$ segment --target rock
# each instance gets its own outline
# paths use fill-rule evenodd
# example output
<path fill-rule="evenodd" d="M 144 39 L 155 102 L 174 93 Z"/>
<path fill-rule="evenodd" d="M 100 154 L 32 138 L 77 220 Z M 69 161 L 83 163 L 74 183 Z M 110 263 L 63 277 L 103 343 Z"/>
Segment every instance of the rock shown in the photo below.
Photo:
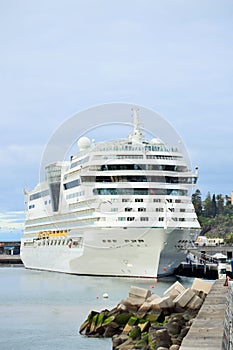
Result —
<path fill-rule="evenodd" d="M 195 293 L 189 288 L 187 288 L 174 299 L 174 303 L 178 306 L 184 308 L 191 300 L 194 297 Z"/>
<path fill-rule="evenodd" d="M 128 334 L 129 332 L 132 328 L 138 321 L 138 318 L 135 316 L 131 316 L 124 328 L 123 331 L 123 332 Z"/>
<path fill-rule="evenodd" d="M 190 328 L 191 327 L 187 326 L 183 328 L 180 333 L 178 337 L 178 339 L 181 343 L 183 339 L 187 334 Z"/>
<path fill-rule="evenodd" d="M 111 324 L 109 325 L 105 328 L 105 333 L 104 331 L 103 337 L 108 338 L 112 337 L 117 334 L 120 334 L 121 332 L 122 331 L 114 327 Z"/>
<path fill-rule="evenodd" d="M 145 316 L 145 320 L 150 322 L 152 324 L 157 322 L 161 323 L 164 322 L 165 319 L 164 312 L 160 310 L 156 310 L 154 311 L 153 311 L 149 313 Z"/>
<path fill-rule="evenodd" d="M 143 321 L 145 322 L 139 321 L 138 325 L 140 328 L 142 333 L 145 332 L 147 332 L 148 331 L 150 326 L 150 322 L 148 321 Z"/>
<path fill-rule="evenodd" d="M 125 342 L 129 339 L 128 335 L 124 334 L 119 334 L 121 335 L 113 335 L 112 340 L 112 345 L 113 349 Z"/>
<path fill-rule="evenodd" d="M 185 289 L 182 284 L 177 281 L 165 291 L 163 295 L 166 296 L 168 296 L 172 298 L 173 299 L 174 299 L 181 293 L 185 290 Z"/>
<path fill-rule="evenodd" d="M 165 347 L 158 347 L 157 350 L 169 350 L 169 348 Z"/>
<path fill-rule="evenodd" d="M 118 303 L 117 310 L 122 311 L 126 311 L 127 309 L 126 305 L 125 305 L 121 303 L 119 305 Z"/>
<path fill-rule="evenodd" d="M 191 289 L 196 289 L 196 290 L 204 292 L 206 294 L 208 294 L 212 287 L 212 283 L 201 280 L 203 279 L 195 278 L 192 285 Z"/>
<path fill-rule="evenodd" d="M 179 322 L 175 321 L 171 322 L 170 322 L 166 324 L 166 328 L 168 331 L 168 332 L 171 336 L 173 335 L 177 335 L 179 334 L 181 329 L 181 324 L 180 326 Z"/>
<path fill-rule="evenodd" d="M 179 350 L 180 347 L 181 346 L 177 345 L 174 344 L 170 346 L 169 350 Z"/>
<path fill-rule="evenodd" d="M 133 339 L 129 338 L 127 340 L 122 343 L 122 344 L 117 346 L 116 349 L 117 350 L 130 350 L 134 348 L 134 343 L 133 345 L 132 340 Z"/>
<path fill-rule="evenodd" d="M 139 326 L 133 326 L 131 330 L 129 332 L 129 337 L 133 339 L 134 340 L 140 339 L 141 337 L 141 330 Z"/>
<path fill-rule="evenodd" d="M 167 330 L 167 329 L 156 330 L 156 339 L 157 347 L 164 347 L 169 349 L 170 345 L 172 345 L 171 342 L 171 338 Z"/>

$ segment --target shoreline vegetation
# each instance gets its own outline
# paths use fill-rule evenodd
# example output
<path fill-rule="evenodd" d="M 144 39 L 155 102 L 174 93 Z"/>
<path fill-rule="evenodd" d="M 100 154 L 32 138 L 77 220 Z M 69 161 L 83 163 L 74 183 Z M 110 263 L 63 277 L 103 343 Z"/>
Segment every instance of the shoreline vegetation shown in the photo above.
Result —
<path fill-rule="evenodd" d="M 192 196 L 192 202 L 194 206 L 201 228 L 200 236 L 204 235 L 208 238 L 223 238 L 226 244 L 233 244 L 233 206 L 231 202 L 231 197 L 225 195 L 219 194 L 215 194 L 211 195 L 209 191 L 204 201 L 202 197 L 200 190 L 198 188 Z"/>

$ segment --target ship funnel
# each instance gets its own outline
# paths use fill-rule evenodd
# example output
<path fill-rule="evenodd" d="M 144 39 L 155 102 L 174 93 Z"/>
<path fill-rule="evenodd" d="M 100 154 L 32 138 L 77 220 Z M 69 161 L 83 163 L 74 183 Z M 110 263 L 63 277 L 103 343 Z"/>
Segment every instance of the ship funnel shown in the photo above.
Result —
<path fill-rule="evenodd" d="M 52 163 L 54 164 L 50 164 L 45 168 L 46 172 L 46 176 L 48 183 L 51 196 L 52 207 L 54 212 L 57 212 L 59 208 L 60 194 L 61 179 L 62 165 L 58 163 Z"/>

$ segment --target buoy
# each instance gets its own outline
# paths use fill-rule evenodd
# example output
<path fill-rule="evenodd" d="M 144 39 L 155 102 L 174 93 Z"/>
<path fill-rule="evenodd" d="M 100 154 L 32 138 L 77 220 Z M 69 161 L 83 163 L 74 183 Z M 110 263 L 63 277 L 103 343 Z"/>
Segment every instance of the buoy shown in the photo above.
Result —
<path fill-rule="evenodd" d="M 103 298 L 108 298 L 108 293 L 104 293 L 103 296 Z"/>
<path fill-rule="evenodd" d="M 154 287 L 154 285 L 151 285 L 150 288 L 153 289 Z"/>
<path fill-rule="evenodd" d="M 163 270 L 166 271 L 168 269 L 165 267 L 163 267 Z"/>

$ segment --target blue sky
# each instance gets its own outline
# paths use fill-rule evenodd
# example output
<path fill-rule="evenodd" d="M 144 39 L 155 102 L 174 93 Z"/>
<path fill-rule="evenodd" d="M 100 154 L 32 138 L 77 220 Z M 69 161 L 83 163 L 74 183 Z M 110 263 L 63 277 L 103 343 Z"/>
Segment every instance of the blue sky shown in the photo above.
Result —
<path fill-rule="evenodd" d="M 20 0 L 1 1 L 0 2 L 0 43 L 1 47 L 0 64 L 1 117 L 0 160 L 1 164 L 0 181 L 0 226 L 4 227 L 5 223 L 10 221 L 8 213 L 24 211 L 23 187 L 32 188 L 39 178 L 40 161 L 45 147 L 54 131 L 70 116 L 93 105 L 114 102 L 134 103 L 159 112 L 170 122 L 181 136 L 189 152 L 193 165 L 199 165 L 200 177 L 197 186 L 205 196 L 207 192 L 228 194 L 232 191 L 233 157 L 232 117 L 233 103 L 233 2 L 229 0 L 128 0 L 122 1 L 92 0 Z"/>

